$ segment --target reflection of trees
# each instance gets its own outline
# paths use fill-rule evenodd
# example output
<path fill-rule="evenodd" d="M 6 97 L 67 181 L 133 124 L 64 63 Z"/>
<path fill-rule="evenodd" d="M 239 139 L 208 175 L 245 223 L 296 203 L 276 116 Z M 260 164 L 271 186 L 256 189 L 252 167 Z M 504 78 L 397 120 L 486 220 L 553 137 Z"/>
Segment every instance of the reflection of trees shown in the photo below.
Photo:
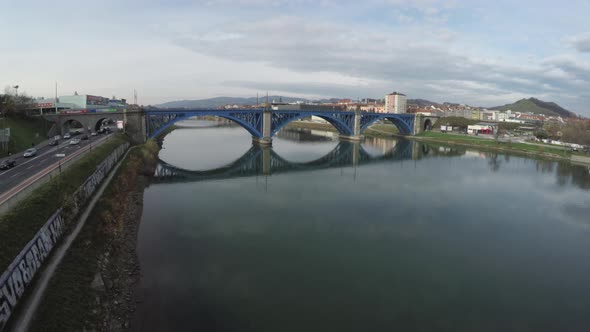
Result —
<path fill-rule="evenodd" d="M 577 186 L 582 189 L 590 190 L 590 170 L 588 167 L 577 165 L 573 165 L 568 162 L 559 162 L 557 168 L 558 184 L 561 186 L 566 184 L 571 181 L 571 183 Z"/>
<path fill-rule="evenodd" d="M 497 172 L 499 169 L 501 164 L 501 160 L 498 157 L 500 156 L 496 153 L 489 153 L 491 154 L 487 154 L 488 162 L 490 168 L 493 172 Z"/>
<path fill-rule="evenodd" d="M 555 162 L 554 161 L 542 160 L 537 160 L 536 163 L 536 170 L 541 172 L 544 173 L 552 173 L 553 171 Z"/>

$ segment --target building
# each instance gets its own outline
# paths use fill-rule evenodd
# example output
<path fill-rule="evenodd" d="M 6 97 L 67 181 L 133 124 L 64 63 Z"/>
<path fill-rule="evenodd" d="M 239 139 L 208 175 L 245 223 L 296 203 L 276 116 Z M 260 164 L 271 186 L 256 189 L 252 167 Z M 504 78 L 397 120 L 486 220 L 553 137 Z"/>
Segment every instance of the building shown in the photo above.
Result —
<path fill-rule="evenodd" d="M 395 114 L 407 113 L 407 99 L 406 95 L 394 92 L 385 96 L 385 113 L 397 113 Z"/>
<path fill-rule="evenodd" d="M 494 123 L 489 123 L 481 122 L 474 125 L 469 125 L 468 128 L 467 132 L 470 134 L 485 134 L 492 135 L 496 133 L 498 128 L 498 125 Z"/>

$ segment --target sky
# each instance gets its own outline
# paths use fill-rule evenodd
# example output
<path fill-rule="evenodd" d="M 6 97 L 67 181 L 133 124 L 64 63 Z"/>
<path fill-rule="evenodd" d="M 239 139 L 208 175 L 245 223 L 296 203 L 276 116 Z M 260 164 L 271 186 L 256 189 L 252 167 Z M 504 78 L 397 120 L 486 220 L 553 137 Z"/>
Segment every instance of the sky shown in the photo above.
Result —
<path fill-rule="evenodd" d="M 257 93 L 308 98 L 380 98 L 393 91 L 405 93 L 410 98 L 420 98 L 440 102 L 448 101 L 486 107 L 502 105 L 524 98 L 532 97 L 555 102 L 568 109 L 590 117 L 590 0 L 549 1 L 543 0 L 414 0 L 202 0 L 104 0 L 100 1 L 44 0 L 3 1 L 0 19 L 0 88 L 19 84 L 19 92 L 36 97 L 53 97 L 56 81 L 59 95 L 78 93 L 132 99 L 134 88 L 138 93 L 139 103 L 145 105 L 185 99 L 201 99 L 220 96 L 251 97 Z"/>

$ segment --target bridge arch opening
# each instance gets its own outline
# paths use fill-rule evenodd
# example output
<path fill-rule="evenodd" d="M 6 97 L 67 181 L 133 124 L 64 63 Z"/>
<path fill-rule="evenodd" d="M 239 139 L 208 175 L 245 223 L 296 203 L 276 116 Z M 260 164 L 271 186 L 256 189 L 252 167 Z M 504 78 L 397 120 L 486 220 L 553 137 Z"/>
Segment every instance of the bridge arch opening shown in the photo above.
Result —
<path fill-rule="evenodd" d="M 278 114 L 283 118 L 273 119 L 273 127 L 271 131 L 271 137 L 272 137 L 287 125 L 291 122 L 301 120 L 305 118 L 312 117 L 310 118 L 316 117 L 321 119 L 325 121 L 331 125 L 342 135 L 349 136 L 353 135 L 351 128 L 341 119 L 335 117 L 329 114 L 320 114 L 322 113 L 314 114 L 300 114 L 294 113 L 292 114 Z"/>
<path fill-rule="evenodd" d="M 105 117 L 100 119 L 95 123 L 93 128 L 92 128 L 94 132 L 102 132 L 105 128 L 109 127 L 110 128 L 114 127 L 116 124 L 115 120 L 111 118 Z"/>
<path fill-rule="evenodd" d="M 361 125 L 361 133 L 374 124 L 379 121 L 384 121 L 391 123 L 398 129 L 399 133 L 406 135 L 413 133 L 413 118 L 411 121 L 407 118 L 403 117 L 403 116 L 408 114 L 386 114 L 384 115 L 374 116 L 374 118 L 369 118 L 365 123 Z"/>
<path fill-rule="evenodd" d="M 423 131 L 428 131 L 432 130 L 433 125 L 431 120 L 430 119 L 426 119 L 424 122 Z"/>
<path fill-rule="evenodd" d="M 69 119 L 65 121 L 64 121 L 62 127 L 63 125 L 63 132 L 64 134 L 68 133 L 73 134 L 80 134 L 84 133 L 86 129 L 84 127 L 83 123 L 77 120 L 73 119 Z"/>

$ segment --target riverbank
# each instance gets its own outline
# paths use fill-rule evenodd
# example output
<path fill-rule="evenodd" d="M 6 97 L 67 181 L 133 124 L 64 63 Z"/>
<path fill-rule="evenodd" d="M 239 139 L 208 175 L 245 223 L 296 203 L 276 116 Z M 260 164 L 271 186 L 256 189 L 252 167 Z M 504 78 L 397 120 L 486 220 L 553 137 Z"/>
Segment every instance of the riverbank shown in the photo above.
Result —
<path fill-rule="evenodd" d="M 415 136 L 411 136 L 406 138 L 428 143 L 441 143 L 447 145 L 470 147 L 481 150 L 505 152 L 530 156 L 535 156 L 552 159 L 561 160 L 571 160 L 571 152 L 563 149 L 544 145 L 530 144 L 481 138 L 473 136 L 428 131 Z"/>
<path fill-rule="evenodd" d="M 479 150 L 503 152 L 531 156 L 560 160 L 571 160 L 573 156 L 571 152 L 558 147 L 553 147 L 549 145 L 541 145 L 512 142 L 497 141 L 492 139 L 486 139 L 468 135 L 462 135 L 429 131 L 415 136 L 402 136 L 394 125 L 376 124 L 367 129 L 362 135 L 369 137 L 402 137 L 408 139 L 429 143 L 435 143 L 474 148 Z M 287 127 L 296 128 L 302 128 L 334 132 L 338 131 L 330 124 L 314 123 L 310 122 L 296 121 L 287 125 Z"/>
<path fill-rule="evenodd" d="M 156 166 L 159 147 L 153 139 L 132 149 L 96 206 L 79 235 L 53 277 L 32 326 L 32 331 L 96 330 L 111 331 L 121 331 L 130 329 L 130 318 L 135 309 L 133 290 L 139 278 L 139 264 L 136 252 L 137 234 L 143 208 L 143 192 Z"/>

